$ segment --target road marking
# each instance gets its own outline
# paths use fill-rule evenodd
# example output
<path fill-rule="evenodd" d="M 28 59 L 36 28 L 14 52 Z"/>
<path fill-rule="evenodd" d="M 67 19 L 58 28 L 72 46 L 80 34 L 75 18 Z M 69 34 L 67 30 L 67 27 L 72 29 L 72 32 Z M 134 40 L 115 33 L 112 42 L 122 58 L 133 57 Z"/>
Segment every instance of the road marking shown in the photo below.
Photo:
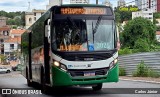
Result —
<path fill-rule="evenodd" d="M 119 78 L 120 80 L 131 81 L 140 82 L 153 83 L 160 84 L 160 82 L 152 81 L 140 80 L 127 79 Z"/>

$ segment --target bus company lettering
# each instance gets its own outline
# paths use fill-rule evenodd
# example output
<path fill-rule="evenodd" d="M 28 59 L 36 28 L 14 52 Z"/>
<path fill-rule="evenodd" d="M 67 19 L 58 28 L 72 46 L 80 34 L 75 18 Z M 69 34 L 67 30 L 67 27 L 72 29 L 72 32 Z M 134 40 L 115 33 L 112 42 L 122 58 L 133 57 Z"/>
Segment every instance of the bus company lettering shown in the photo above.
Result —
<path fill-rule="evenodd" d="M 74 68 L 81 67 L 87 67 L 87 65 L 68 65 L 68 68 L 73 68 L 76 67 Z"/>
<path fill-rule="evenodd" d="M 106 9 L 102 8 L 61 8 L 61 14 L 106 14 Z"/>

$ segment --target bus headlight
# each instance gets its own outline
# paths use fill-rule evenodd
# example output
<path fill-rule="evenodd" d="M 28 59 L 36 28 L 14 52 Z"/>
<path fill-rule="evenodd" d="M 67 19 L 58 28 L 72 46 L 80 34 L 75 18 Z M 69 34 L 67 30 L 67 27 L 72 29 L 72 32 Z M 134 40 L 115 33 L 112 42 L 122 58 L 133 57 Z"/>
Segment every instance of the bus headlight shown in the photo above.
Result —
<path fill-rule="evenodd" d="M 57 61 L 55 61 L 54 60 L 53 65 L 66 72 L 67 71 L 67 67 L 59 62 Z"/>
<path fill-rule="evenodd" d="M 60 66 L 60 63 L 56 61 L 55 60 L 53 64 L 58 67 Z"/>
<path fill-rule="evenodd" d="M 115 59 L 111 62 L 109 66 L 111 70 L 112 67 L 113 68 L 118 61 L 118 58 Z"/>
<path fill-rule="evenodd" d="M 115 65 L 118 61 L 117 57 L 114 61 L 114 63 Z"/>

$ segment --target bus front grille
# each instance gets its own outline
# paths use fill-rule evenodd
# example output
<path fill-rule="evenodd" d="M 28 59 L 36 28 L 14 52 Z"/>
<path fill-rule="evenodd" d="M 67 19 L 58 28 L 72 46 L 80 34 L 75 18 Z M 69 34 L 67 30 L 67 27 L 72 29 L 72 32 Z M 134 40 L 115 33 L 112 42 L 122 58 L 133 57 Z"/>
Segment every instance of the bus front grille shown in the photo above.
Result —
<path fill-rule="evenodd" d="M 74 70 L 76 69 L 72 69 L 68 70 L 68 73 L 73 77 L 85 76 L 85 73 L 88 72 L 94 73 L 95 77 L 97 75 L 106 75 L 109 69 L 110 68 L 101 68 L 99 69 L 91 69 L 87 70 L 83 69 L 84 70 L 80 69 L 81 70 L 78 69 Z"/>

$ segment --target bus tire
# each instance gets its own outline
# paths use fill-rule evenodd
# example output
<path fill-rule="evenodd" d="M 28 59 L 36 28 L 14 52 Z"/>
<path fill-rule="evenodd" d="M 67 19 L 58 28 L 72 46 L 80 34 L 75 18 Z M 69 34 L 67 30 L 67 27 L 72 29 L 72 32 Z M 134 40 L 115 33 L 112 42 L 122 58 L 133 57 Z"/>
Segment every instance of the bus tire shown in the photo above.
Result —
<path fill-rule="evenodd" d="M 32 86 L 32 82 L 30 81 L 28 73 L 28 69 L 26 67 L 26 74 L 27 84 L 30 88 Z"/>
<path fill-rule="evenodd" d="M 41 88 L 43 93 L 48 93 L 48 87 L 46 85 L 46 81 L 44 71 L 42 66 L 41 69 Z"/>
<path fill-rule="evenodd" d="M 100 84 L 98 84 L 94 86 L 92 86 L 92 88 L 94 91 L 98 91 L 101 90 L 103 85 L 102 84 L 101 82 Z"/>

